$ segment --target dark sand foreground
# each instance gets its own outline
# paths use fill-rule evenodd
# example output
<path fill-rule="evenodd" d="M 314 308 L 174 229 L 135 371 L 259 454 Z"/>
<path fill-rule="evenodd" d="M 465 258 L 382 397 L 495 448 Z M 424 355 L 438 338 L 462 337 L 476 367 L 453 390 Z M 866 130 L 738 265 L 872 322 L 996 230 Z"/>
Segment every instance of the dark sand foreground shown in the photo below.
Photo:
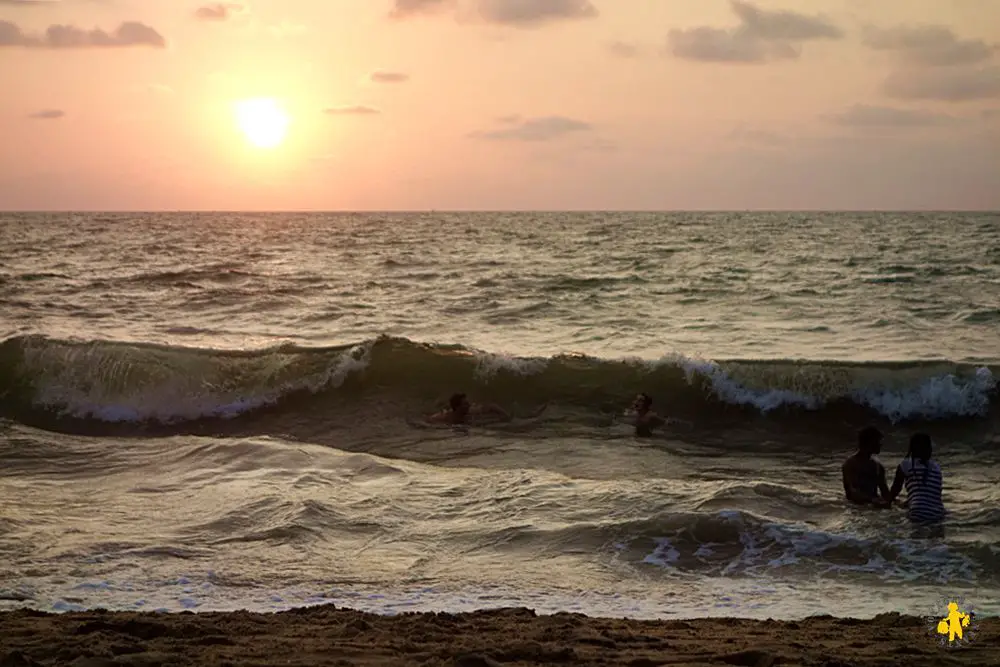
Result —
<path fill-rule="evenodd" d="M 442 665 L 485 667 L 493 665 L 627 665 L 631 667 L 714 665 L 765 667 L 773 665 L 812 665 L 828 667 L 895 666 L 1000 665 L 1000 618 L 973 622 L 974 637 L 961 648 L 942 647 L 925 619 L 889 614 L 866 620 L 819 617 L 797 622 L 729 620 L 639 621 L 588 618 L 580 615 L 537 616 L 524 608 L 461 614 L 413 614 L 387 618 L 326 606 L 274 614 L 230 613 L 169 614 L 93 612 L 54 615 L 24 610 L 0 614 L 0 667 L 39 665 L 73 665 L 80 667 L 111 665 Z"/>

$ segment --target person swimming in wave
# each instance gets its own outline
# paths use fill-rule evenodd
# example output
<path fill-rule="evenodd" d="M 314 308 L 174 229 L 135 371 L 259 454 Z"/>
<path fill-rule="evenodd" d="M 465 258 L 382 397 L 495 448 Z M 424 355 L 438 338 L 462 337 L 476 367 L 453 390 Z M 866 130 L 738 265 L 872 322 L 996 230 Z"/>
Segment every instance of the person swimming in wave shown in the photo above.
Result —
<path fill-rule="evenodd" d="M 888 496 L 890 501 L 894 500 L 901 492 L 905 484 L 907 496 L 906 505 L 909 518 L 913 523 L 933 523 L 943 519 L 946 513 L 942 498 L 942 472 L 938 463 L 932 459 L 933 447 L 931 437 L 925 433 L 916 433 L 911 438 L 907 455 L 897 468 L 894 480 Z"/>
<path fill-rule="evenodd" d="M 449 407 L 426 418 L 428 422 L 456 425 L 467 425 L 470 417 L 494 416 L 504 420 L 510 420 L 510 416 L 506 411 L 494 404 L 487 404 L 471 403 L 465 393 L 454 393 L 449 400 Z"/>
<path fill-rule="evenodd" d="M 636 437 L 652 437 L 654 428 L 665 425 L 668 420 L 660 416 L 652 410 L 653 399 L 648 393 L 639 393 L 632 406 L 632 415 L 634 419 L 635 433 Z"/>
<path fill-rule="evenodd" d="M 891 501 L 884 466 L 875 458 L 881 451 L 883 435 L 879 429 L 869 426 L 860 430 L 857 437 L 858 441 L 858 451 L 847 459 L 842 467 L 843 484 L 846 497 L 852 503 L 877 507 L 888 507 Z"/>

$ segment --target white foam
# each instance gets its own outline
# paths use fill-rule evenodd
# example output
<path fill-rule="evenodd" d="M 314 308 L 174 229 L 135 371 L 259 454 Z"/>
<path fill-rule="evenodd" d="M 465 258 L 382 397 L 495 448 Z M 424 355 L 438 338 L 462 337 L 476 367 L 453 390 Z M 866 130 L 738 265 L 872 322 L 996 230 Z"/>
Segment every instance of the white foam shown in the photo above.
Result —
<path fill-rule="evenodd" d="M 721 401 L 733 405 L 752 406 L 764 414 L 783 407 L 797 407 L 813 410 L 821 409 L 832 399 L 847 398 L 858 404 L 871 408 L 895 423 L 907 419 L 919 417 L 933 419 L 961 416 L 984 416 L 989 410 L 991 394 L 997 389 L 997 381 L 988 367 L 978 367 L 972 377 L 964 379 L 951 374 L 930 377 L 916 386 L 892 387 L 885 385 L 871 385 L 851 390 L 847 396 L 824 397 L 786 389 L 753 389 L 736 380 L 716 362 L 672 355 L 655 362 L 628 360 L 652 367 L 667 365 L 677 366 L 684 371 L 687 382 L 693 385 L 698 376 L 708 381 L 711 393 Z"/>
<path fill-rule="evenodd" d="M 780 568 L 814 565 L 823 569 L 825 574 L 869 574 L 887 581 L 933 581 L 943 584 L 968 585 L 977 583 L 976 564 L 971 558 L 944 544 L 899 536 L 868 538 L 848 532 L 835 533 L 804 525 L 798 526 L 764 521 L 752 515 L 734 510 L 723 510 L 715 514 L 717 519 L 737 525 L 742 549 L 736 556 L 724 562 L 715 561 L 711 543 L 699 545 L 690 552 L 690 557 L 700 562 L 699 573 L 727 577 L 739 575 L 768 576 Z M 683 550 L 670 536 L 655 539 L 656 546 L 641 562 L 673 570 L 684 555 Z M 854 554 L 853 562 L 845 562 L 842 553 L 845 549 Z M 887 551 L 895 555 L 891 560 L 885 557 Z M 841 554 L 829 559 L 828 552 Z"/>
<path fill-rule="evenodd" d="M 686 360 L 679 364 L 684 371 L 689 384 L 693 384 L 695 375 L 699 375 L 709 380 L 712 390 L 716 397 L 727 403 L 739 405 L 752 405 L 764 414 L 784 406 L 798 406 L 810 409 L 817 409 L 823 405 L 823 400 L 816 397 L 784 389 L 753 390 L 735 381 L 721 368 L 713 362 Z"/>
<path fill-rule="evenodd" d="M 476 355 L 476 365 L 475 376 L 487 380 L 501 372 L 508 372 L 523 376 L 529 376 L 543 372 L 547 367 L 550 361 L 549 359 L 536 357 L 526 358 L 507 354 L 484 352 L 480 351 Z"/>
<path fill-rule="evenodd" d="M 853 398 L 856 402 L 874 409 L 894 422 L 916 417 L 933 419 L 945 416 L 982 416 L 989 410 L 990 394 L 997 388 L 997 382 L 988 367 L 977 368 L 974 377 L 964 381 L 951 374 L 929 378 L 918 386 L 900 390 L 883 387 L 867 387 L 854 393 Z"/>
<path fill-rule="evenodd" d="M 672 567 L 680 558 L 680 552 L 672 545 L 670 540 L 666 538 L 660 538 L 656 540 L 657 545 L 652 553 L 646 556 L 643 560 L 644 563 L 668 567 Z"/>

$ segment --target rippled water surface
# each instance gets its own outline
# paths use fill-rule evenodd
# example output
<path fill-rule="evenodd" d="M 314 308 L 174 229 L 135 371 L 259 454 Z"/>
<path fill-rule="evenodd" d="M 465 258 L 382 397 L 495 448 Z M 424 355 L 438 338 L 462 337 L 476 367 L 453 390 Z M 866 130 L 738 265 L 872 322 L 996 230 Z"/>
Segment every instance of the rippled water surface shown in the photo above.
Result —
<path fill-rule="evenodd" d="M 1000 215 L 984 214 L 594 214 L 361 215 L 125 214 L 0 215 L 0 560 L 0 607 L 182 609 L 277 608 L 325 601 L 379 611 L 518 605 L 620 616 L 867 614 L 894 610 L 935 614 L 943 596 L 960 595 L 979 612 L 1000 612 L 997 376 L 1000 357 Z M 841 499 L 840 466 L 860 425 L 877 422 L 888 434 L 882 457 L 891 474 L 915 428 L 931 432 L 945 476 L 949 518 L 942 531 L 915 530 L 900 509 L 876 514 L 846 507 Z M 505 406 L 513 420 L 458 429 L 428 426 L 420 419 L 458 389 Z M 636 439 L 620 415 L 637 391 L 651 392 L 658 410 L 679 420 L 652 439 Z"/>

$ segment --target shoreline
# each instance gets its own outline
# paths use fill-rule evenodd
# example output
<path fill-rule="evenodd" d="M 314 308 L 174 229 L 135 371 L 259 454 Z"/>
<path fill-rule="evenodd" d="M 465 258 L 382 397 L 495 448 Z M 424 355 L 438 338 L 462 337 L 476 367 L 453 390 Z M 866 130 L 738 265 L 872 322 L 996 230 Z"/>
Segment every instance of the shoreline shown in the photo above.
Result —
<path fill-rule="evenodd" d="M 7 667 L 74 664 L 78 667 L 184 665 L 452 665 L 462 667 L 559 664 L 652 666 L 657 665 L 734 665 L 750 667 L 781 665 L 810 665 L 832 667 L 975 665 L 1000 665 L 1000 618 L 974 619 L 962 646 L 946 647 L 934 632 L 933 619 L 889 613 L 866 619 L 814 616 L 798 621 L 753 620 L 737 618 L 713 618 L 647 621 L 590 617 L 578 614 L 539 615 L 527 608 L 509 608 L 456 614 L 424 612 L 383 616 L 323 604 L 274 613 L 242 612 L 120 612 L 98 611 L 54 613 L 23 609 L 0 613 L 0 665 Z"/>

